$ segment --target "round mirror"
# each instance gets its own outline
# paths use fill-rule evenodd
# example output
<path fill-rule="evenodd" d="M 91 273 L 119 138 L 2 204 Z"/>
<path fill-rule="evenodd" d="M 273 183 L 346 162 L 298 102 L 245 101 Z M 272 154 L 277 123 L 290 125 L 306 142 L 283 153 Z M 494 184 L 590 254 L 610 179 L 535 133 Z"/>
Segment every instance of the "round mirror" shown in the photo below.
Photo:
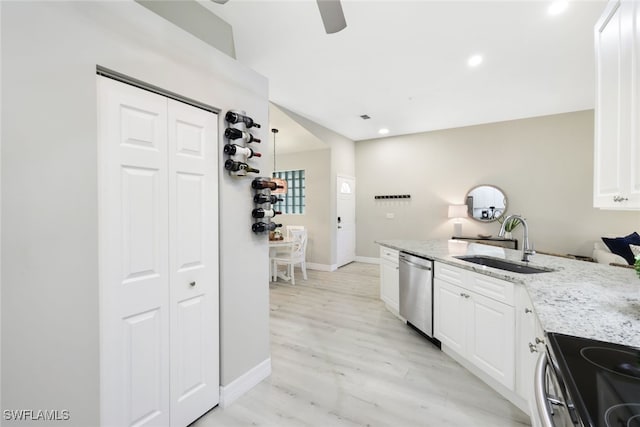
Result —
<path fill-rule="evenodd" d="M 490 222 L 495 221 L 505 213 L 507 208 L 507 200 L 503 191 L 497 187 L 490 185 L 480 185 L 471 189 L 466 196 L 466 203 L 468 207 L 468 211 L 469 217 L 482 222 Z"/>

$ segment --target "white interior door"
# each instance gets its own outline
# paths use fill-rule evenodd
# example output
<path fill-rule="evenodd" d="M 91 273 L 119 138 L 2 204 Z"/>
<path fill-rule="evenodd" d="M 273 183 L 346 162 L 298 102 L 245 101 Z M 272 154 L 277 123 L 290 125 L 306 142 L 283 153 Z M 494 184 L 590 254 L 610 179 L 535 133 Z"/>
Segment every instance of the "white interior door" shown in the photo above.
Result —
<path fill-rule="evenodd" d="M 101 424 L 107 426 L 122 426 L 169 425 L 169 329 L 168 212 L 167 103 L 164 97 L 109 79 L 99 77 L 99 180 L 100 308 Z"/>
<path fill-rule="evenodd" d="M 356 187 L 355 178 L 341 175 L 337 175 L 337 216 L 336 220 L 337 234 L 337 268 L 349 263 L 355 261 L 356 236 L 355 219 L 355 195 Z"/>
<path fill-rule="evenodd" d="M 168 100 L 169 139 L 169 190 L 170 280 L 171 394 L 171 426 L 186 426 L 219 402 L 218 273 L 217 132 L 217 115 L 173 100 Z"/>
<path fill-rule="evenodd" d="M 186 426 L 219 402 L 219 329 L 218 302 L 217 115 L 107 78 L 99 77 L 99 96 L 100 276 L 101 356 L 101 421 L 103 425 L 133 426 L 158 425 Z"/>

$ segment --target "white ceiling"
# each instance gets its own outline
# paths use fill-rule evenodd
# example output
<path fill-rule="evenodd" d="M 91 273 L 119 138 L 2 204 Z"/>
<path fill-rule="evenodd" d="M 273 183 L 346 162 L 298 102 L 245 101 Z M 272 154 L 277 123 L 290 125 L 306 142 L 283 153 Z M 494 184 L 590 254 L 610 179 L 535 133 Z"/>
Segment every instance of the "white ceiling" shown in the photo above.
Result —
<path fill-rule="evenodd" d="M 379 138 L 378 129 L 384 126 L 390 130 L 389 136 L 588 109 L 594 107 L 594 74 L 593 27 L 607 1 L 573 0 L 564 14 L 552 17 L 546 12 L 551 1 L 412 1 L 342 0 L 348 27 L 339 33 L 327 35 L 324 31 L 315 0 L 231 0 L 224 6 L 205 0 L 202 4 L 231 24 L 234 32 L 237 60 L 269 78 L 271 101 L 354 140 Z M 476 68 L 467 67 L 467 58 L 476 53 L 483 54 L 484 62 Z M 360 114 L 369 114 L 371 120 L 361 120 Z"/>

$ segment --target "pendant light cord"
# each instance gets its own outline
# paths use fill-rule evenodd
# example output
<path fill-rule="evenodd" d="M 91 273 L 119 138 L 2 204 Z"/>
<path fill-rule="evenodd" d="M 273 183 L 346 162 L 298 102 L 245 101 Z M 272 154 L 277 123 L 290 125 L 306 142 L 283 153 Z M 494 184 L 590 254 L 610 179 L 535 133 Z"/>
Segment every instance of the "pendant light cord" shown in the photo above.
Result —
<path fill-rule="evenodd" d="M 276 135 L 279 131 L 278 129 L 274 128 L 271 129 L 271 130 L 273 134 L 273 161 L 274 163 L 272 175 L 273 176 L 276 171 Z"/>

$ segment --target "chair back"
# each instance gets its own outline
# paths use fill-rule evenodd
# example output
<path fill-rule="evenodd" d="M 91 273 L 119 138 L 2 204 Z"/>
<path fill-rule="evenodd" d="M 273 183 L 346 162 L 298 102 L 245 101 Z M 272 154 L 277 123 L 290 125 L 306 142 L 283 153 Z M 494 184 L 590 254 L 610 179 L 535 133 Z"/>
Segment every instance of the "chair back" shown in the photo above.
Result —
<path fill-rule="evenodd" d="M 308 239 L 306 230 L 302 229 L 294 229 L 289 232 L 291 233 L 290 238 L 294 242 L 291 247 L 291 258 L 305 260 L 307 241 Z"/>
<path fill-rule="evenodd" d="M 288 239 L 292 239 L 293 238 L 292 233 L 292 231 L 297 230 L 305 230 L 305 228 L 304 226 L 294 225 L 288 225 L 284 228 L 286 228 L 286 236 Z"/>

